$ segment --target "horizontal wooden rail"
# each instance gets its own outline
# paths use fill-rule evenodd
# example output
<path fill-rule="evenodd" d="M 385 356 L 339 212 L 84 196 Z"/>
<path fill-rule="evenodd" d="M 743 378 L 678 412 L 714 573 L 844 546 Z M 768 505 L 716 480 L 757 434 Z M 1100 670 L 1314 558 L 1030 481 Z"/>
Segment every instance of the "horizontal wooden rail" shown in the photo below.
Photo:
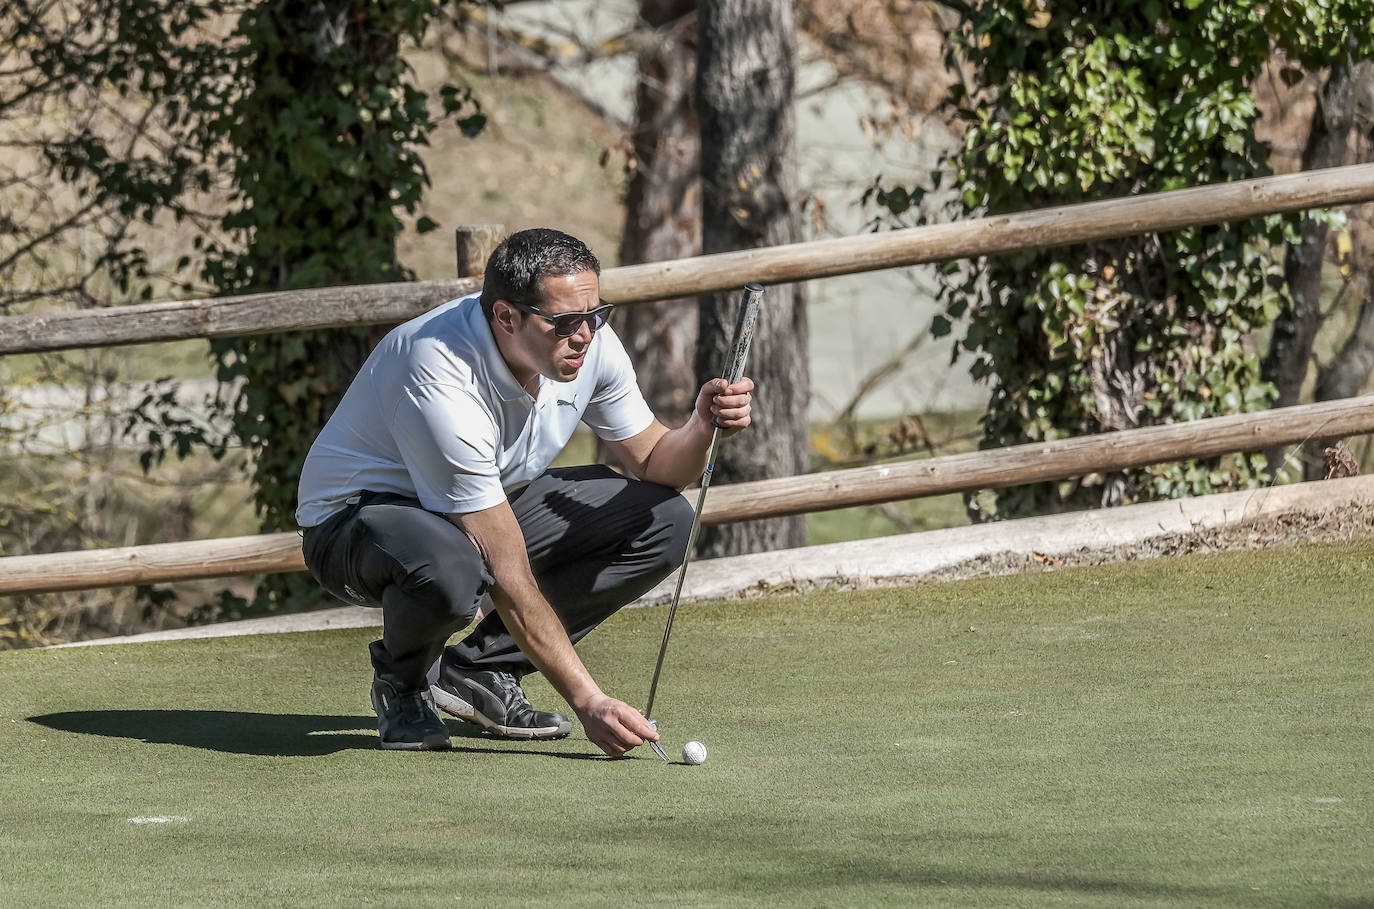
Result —
<path fill-rule="evenodd" d="M 1374 397 L 1357 398 L 942 457 L 716 487 L 705 506 L 702 523 L 717 524 L 1067 478 L 1189 458 L 1255 450 L 1317 438 L 1335 438 L 1374 432 Z M 16 595 L 251 574 L 303 570 L 299 536 L 290 532 L 259 536 L 151 545 L 104 550 L 0 558 L 0 595 Z"/>
<path fill-rule="evenodd" d="M 305 569 L 297 531 L 238 537 L 0 558 L 0 595 L 19 595 L 258 574 L 271 574 Z"/>
<path fill-rule="evenodd" d="M 1362 164 L 1058 207 L 894 231 L 716 254 L 686 259 L 607 269 L 602 278 L 602 295 L 607 301 L 628 304 L 728 290 L 750 281 L 773 284 L 1173 230 L 1320 207 L 1332 207 L 1374 200 L 1374 164 Z M 404 321 L 480 286 L 478 279 L 316 289 L 0 318 L 0 354 L 22 353 Z"/>
<path fill-rule="evenodd" d="M 607 301 L 639 302 L 732 289 L 752 280 L 767 285 L 965 258 L 973 258 L 1174 230 L 1321 207 L 1332 207 L 1374 200 L 1374 164 L 1363 164 L 1070 205 L 849 237 L 722 253 L 687 259 L 623 267 L 608 273 Z"/>
<path fill-rule="evenodd" d="M 933 458 L 721 486 L 704 511 L 703 523 L 726 523 L 991 488 L 1004 488 L 1194 458 L 1204 458 L 1306 441 L 1313 438 L 1340 438 L 1374 432 L 1374 395 L 1145 428 Z"/>
<path fill-rule="evenodd" d="M 405 321 L 446 301 L 481 289 L 481 278 L 467 278 L 454 280 L 334 287 L 183 301 L 174 301 L 45 314 L 0 317 L 0 354 L 26 353 L 203 338 L 232 337 L 279 331 Z"/>

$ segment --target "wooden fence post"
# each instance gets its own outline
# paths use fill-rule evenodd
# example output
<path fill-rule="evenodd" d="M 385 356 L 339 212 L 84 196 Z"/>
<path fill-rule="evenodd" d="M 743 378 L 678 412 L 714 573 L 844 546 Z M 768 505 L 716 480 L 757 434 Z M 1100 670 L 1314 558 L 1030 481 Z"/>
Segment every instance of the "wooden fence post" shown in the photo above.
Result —
<path fill-rule="evenodd" d="M 486 261 L 504 236 L 504 226 L 499 224 L 475 224 L 456 227 L 457 269 L 459 278 L 482 278 Z M 368 333 L 368 348 L 374 348 L 387 333 L 402 322 L 392 322 L 373 325 Z"/>
<path fill-rule="evenodd" d="M 456 253 L 457 277 L 483 277 L 487 260 L 505 236 L 504 224 L 473 224 L 460 226 L 456 230 Z"/>

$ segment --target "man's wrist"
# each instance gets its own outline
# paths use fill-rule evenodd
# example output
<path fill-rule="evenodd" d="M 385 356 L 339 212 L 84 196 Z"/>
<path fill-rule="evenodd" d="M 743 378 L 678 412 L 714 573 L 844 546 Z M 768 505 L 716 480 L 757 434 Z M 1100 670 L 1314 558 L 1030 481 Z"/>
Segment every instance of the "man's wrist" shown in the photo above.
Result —
<path fill-rule="evenodd" d="M 580 714 L 586 710 L 599 698 L 604 697 L 604 693 L 593 683 L 589 686 L 580 686 L 577 692 L 571 693 L 567 699 L 570 706 L 574 711 Z"/>
<path fill-rule="evenodd" d="M 715 427 L 710 417 L 704 417 L 694 408 L 688 422 L 688 427 L 695 441 L 703 448 L 709 446 Z"/>

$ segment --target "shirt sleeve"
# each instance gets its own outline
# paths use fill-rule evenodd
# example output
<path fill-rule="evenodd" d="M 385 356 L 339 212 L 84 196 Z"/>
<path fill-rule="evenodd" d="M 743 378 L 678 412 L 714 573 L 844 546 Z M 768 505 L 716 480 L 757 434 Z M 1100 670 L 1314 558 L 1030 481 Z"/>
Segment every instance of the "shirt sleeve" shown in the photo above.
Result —
<path fill-rule="evenodd" d="M 445 384 L 426 384 L 404 390 L 392 418 L 392 433 L 422 506 L 428 510 L 445 514 L 469 513 L 492 507 L 506 500 L 497 463 L 498 440 L 495 421 L 480 400 L 465 390 Z"/>
<path fill-rule="evenodd" d="M 612 329 L 606 326 L 596 334 L 596 343 L 600 345 L 597 383 L 582 418 L 601 440 L 620 441 L 634 436 L 648 428 L 655 418 L 640 390 L 632 364 L 621 342 Z"/>

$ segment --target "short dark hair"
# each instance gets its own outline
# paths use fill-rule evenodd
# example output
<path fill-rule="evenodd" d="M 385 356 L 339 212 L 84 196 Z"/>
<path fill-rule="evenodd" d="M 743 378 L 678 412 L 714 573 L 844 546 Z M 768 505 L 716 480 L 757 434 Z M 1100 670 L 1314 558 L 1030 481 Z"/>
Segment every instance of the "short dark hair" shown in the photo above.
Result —
<path fill-rule="evenodd" d="M 540 306 L 543 302 L 543 282 L 545 278 L 568 276 L 591 270 L 599 276 L 601 269 L 598 259 L 582 241 L 558 230 L 546 228 L 534 228 L 515 233 L 502 240 L 486 264 L 480 304 L 487 319 L 492 319 L 494 303 L 500 299 L 527 306 Z"/>

